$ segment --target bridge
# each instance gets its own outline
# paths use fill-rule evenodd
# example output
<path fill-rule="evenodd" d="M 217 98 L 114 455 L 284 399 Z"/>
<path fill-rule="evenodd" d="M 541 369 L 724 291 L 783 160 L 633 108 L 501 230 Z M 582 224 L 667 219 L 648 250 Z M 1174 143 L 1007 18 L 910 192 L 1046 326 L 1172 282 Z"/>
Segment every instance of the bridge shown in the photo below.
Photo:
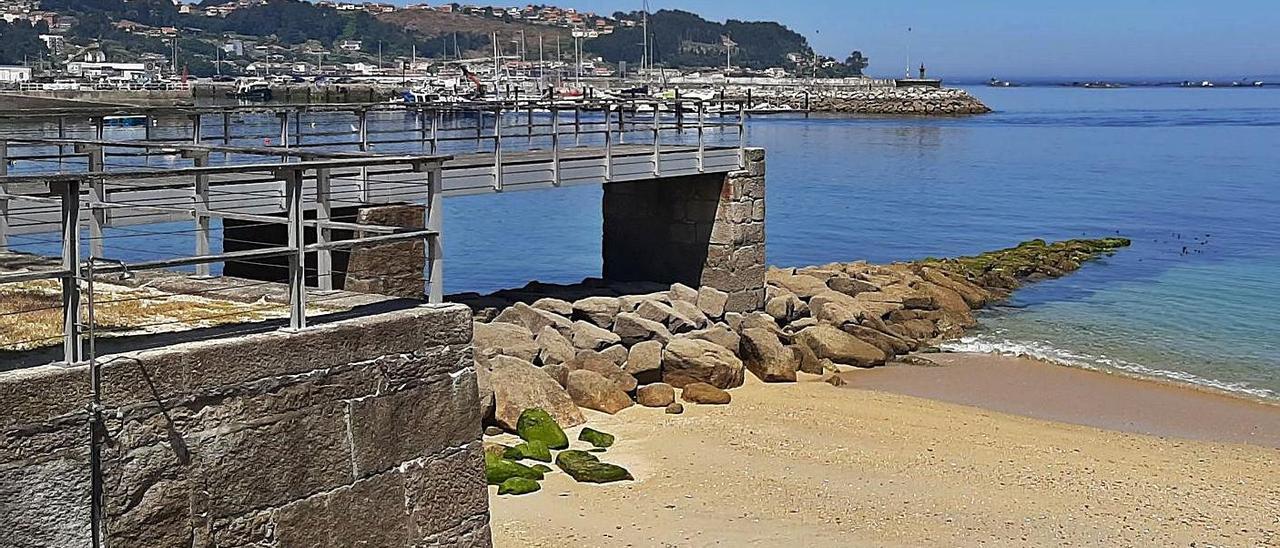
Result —
<path fill-rule="evenodd" d="M 41 109 L 0 113 L 0 298 L 0 375 L 0 428 L 20 451 L 0 457 L 0 502 L 0 522 L 19 524 L 12 539 L 29 546 L 204 544 L 209 545 L 286 544 L 303 531 L 345 532 L 391 544 L 488 545 L 485 487 L 454 478 L 476 476 L 480 452 L 476 373 L 470 350 L 471 310 L 444 302 L 445 197 L 602 184 L 604 278 L 713 286 L 728 293 L 727 310 L 759 310 L 764 300 L 764 164 L 762 151 L 746 148 L 744 104 L 731 101 L 541 101 L 455 104 L 263 105 Z M 416 525 L 351 523 L 371 503 L 381 516 L 409 515 Z M 272 539 L 240 537 L 244 520 L 271 520 Z M 191 242 L 187 250 L 137 248 L 138 237 Z M 160 455 L 158 477 L 129 470 L 141 455 Z M 158 438 L 125 424 L 167 423 L 171 434 Z M 260 428 L 285 428 L 298 442 L 280 445 Z M 314 504 L 344 509 L 350 493 L 361 493 L 349 512 L 315 513 Z M 219 410 L 204 418 L 185 414 L 196 401 Z M 130 500 L 141 492 L 177 494 L 172 498 Z M 182 306 L 215 312 L 185 318 Z M 351 374 L 383 381 L 351 384 Z"/>

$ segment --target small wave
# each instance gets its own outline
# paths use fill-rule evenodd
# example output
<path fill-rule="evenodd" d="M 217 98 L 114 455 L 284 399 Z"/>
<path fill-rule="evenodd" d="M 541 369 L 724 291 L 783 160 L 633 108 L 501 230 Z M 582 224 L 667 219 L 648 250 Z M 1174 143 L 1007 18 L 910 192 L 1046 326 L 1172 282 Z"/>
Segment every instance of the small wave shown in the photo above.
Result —
<path fill-rule="evenodd" d="M 1014 341 L 975 334 L 939 345 L 943 350 L 955 352 L 988 353 L 1016 356 L 1026 356 L 1063 365 L 1103 371 L 1111 370 L 1120 371 L 1142 377 L 1165 379 L 1232 393 L 1244 394 L 1252 397 L 1266 399 L 1278 399 L 1277 393 L 1269 389 L 1255 388 L 1243 383 L 1215 380 L 1184 372 L 1154 368 L 1120 359 L 1079 353 L 1056 347 L 1040 341 Z"/>

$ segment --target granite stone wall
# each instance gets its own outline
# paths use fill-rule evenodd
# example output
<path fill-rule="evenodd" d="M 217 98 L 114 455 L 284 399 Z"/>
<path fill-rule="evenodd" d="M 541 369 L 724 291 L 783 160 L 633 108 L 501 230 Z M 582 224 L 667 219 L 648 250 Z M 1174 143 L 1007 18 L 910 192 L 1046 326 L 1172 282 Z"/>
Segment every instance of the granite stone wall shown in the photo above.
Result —
<path fill-rule="evenodd" d="M 763 309 L 765 293 L 765 161 L 763 149 L 748 149 L 744 151 L 745 168 L 728 174 L 714 174 L 666 178 L 658 180 L 605 184 L 603 208 L 604 225 L 602 251 L 604 279 L 620 281 L 648 281 L 713 287 L 729 293 L 728 311 L 744 312 Z"/>
<path fill-rule="evenodd" d="M 107 534 L 112 547 L 351 546 L 489 546 L 488 513 L 481 444 L 481 423 L 471 343 L 471 313 L 464 305 L 425 306 L 294 331 L 281 331 L 182 344 L 110 358 L 103 370 L 106 442 L 103 461 Z M 89 375 L 86 367 L 48 366 L 0 372 L 0 547 L 77 547 L 89 545 Z"/>

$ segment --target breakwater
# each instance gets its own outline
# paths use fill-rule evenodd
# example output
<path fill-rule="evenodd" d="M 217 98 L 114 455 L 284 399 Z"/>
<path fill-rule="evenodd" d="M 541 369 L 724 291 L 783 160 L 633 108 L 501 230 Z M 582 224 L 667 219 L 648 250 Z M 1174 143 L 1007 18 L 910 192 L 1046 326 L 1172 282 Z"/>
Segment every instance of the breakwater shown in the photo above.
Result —
<path fill-rule="evenodd" d="M 749 98 L 753 104 L 767 103 L 774 106 L 783 106 L 815 112 L 893 115 L 967 115 L 988 113 L 993 110 L 965 90 L 954 88 L 900 87 L 886 86 L 827 88 L 814 90 L 791 88 L 756 88 L 727 91 L 727 96 L 743 99 Z"/>

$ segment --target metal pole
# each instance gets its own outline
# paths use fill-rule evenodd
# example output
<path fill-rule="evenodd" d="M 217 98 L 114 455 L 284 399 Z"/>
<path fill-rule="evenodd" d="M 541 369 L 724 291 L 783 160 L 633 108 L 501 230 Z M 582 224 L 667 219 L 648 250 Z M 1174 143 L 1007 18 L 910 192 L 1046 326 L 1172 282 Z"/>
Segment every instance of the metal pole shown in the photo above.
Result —
<path fill-rule="evenodd" d="M 65 117 L 61 116 L 58 119 L 58 138 L 60 141 L 66 139 L 66 121 Z M 58 146 L 58 153 L 59 157 L 58 159 L 59 171 L 61 171 L 65 150 L 64 145 L 60 143 Z"/>
<path fill-rule="evenodd" d="M 575 147 L 580 146 L 581 134 L 581 107 L 575 104 L 574 111 L 574 123 Z M 608 125 L 608 115 L 606 110 L 606 129 Z"/>
<path fill-rule="evenodd" d="M 287 111 L 283 111 L 276 114 L 280 120 L 280 136 L 279 145 L 286 149 L 289 149 L 289 127 L 288 125 L 289 115 Z"/>
<path fill-rule="evenodd" d="M 332 242 L 332 230 L 324 225 L 324 222 L 331 220 L 332 216 L 330 172 L 329 168 L 318 168 L 316 174 L 316 193 L 317 201 L 316 222 L 316 243 L 323 245 Z M 317 281 L 319 289 L 325 291 L 330 291 L 334 289 L 332 265 L 332 251 L 326 247 L 321 247 L 317 252 Z"/>
<path fill-rule="evenodd" d="M 441 113 L 432 110 L 430 125 L 430 137 L 431 141 L 430 146 L 430 153 L 434 155 L 438 150 L 438 138 L 439 124 Z"/>
<path fill-rule="evenodd" d="M 604 134 L 605 142 L 605 170 L 604 177 L 606 182 L 610 182 L 612 178 L 612 133 L 609 127 L 609 114 L 606 108 L 605 115 L 605 130 Z"/>
<path fill-rule="evenodd" d="M 425 228 L 434 232 L 427 240 L 428 302 L 433 303 L 440 303 L 444 301 L 443 276 L 443 245 L 442 241 L 443 219 L 442 170 L 441 163 L 433 164 L 427 174 L 428 179 L 427 218 L 425 222 Z"/>
<path fill-rule="evenodd" d="M 290 323 L 290 328 L 297 331 L 306 327 L 305 251 L 305 237 L 303 220 L 303 211 L 302 172 L 296 169 L 287 170 L 284 178 L 288 220 L 287 233 L 289 244 L 294 252 L 288 256 Z"/>
<path fill-rule="evenodd" d="M 88 307 L 89 359 L 89 367 L 91 386 L 91 402 L 88 409 L 90 416 L 90 461 L 91 499 L 90 503 L 91 535 L 91 547 L 96 548 L 101 547 L 106 538 L 104 512 L 105 506 L 101 451 L 105 436 L 102 418 L 101 391 L 101 369 L 96 359 L 95 327 L 96 323 L 95 300 L 95 261 L 92 255 L 87 262 Z"/>
<path fill-rule="evenodd" d="M 367 125 L 367 110 L 361 108 L 358 112 L 358 122 L 359 150 L 362 152 L 367 152 L 369 148 Z M 368 203 L 370 199 L 369 178 L 367 166 L 361 166 L 360 171 L 361 175 L 359 185 L 360 202 L 364 203 Z"/>
<path fill-rule="evenodd" d="M 93 204 L 91 209 L 90 226 L 90 255 L 95 256 L 103 256 L 103 230 L 106 220 L 106 209 L 96 204 L 105 202 L 106 198 L 103 178 L 94 177 L 89 180 Z M 88 157 L 88 170 L 92 173 L 99 173 L 104 170 L 105 156 L 103 146 L 87 146 Z"/>
<path fill-rule="evenodd" d="M 196 174 L 194 185 L 194 209 L 196 231 L 195 236 L 196 256 L 202 256 L 210 254 L 210 234 L 211 226 L 209 212 L 210 195 L 209 178 L 208 174 Z M 193 160 L 195 167 L 207 167 L 209 163 L 209 151 L 195 152 Z M 199 277 L 211 277 L 211 264 L 203 263 L 195 266 L 195 274 Z"/>
<path fill-rule="evenodd" d="M 700 173 L 705 172 L 705 141 L 704 137 L 705 129 L 705 102 L 701 100 L 697 103 L 698 107 L 697 118 L 698 116 L 697 135 L 698 146 L 697 155 L 697 166 Z"/>
<path fill-rule="evenodd" d="M 0 252 L 4 252 L 8 251 L 9 213 L 9 201 L 7 197 L 0 196 Z M 7 142 L 4 140 L 0 140 L 0 178 L 8 176 Z M 6 195 L 8 192 L 8 183 L 0 182 L 0 195 Z"/>
<path fill-rule="evenodd" d="M 81 323 L 80 312 L 80 295 L 78 283 L 80 248 L 79 242 L 80 208 L 80 181 L 73 180 L 58 184 L 61 196 L 62 249 L 61 265 L 64 272 L 61 280 L 63 315 L 64 362 L 68 365 L 79 363 L 83 358 L 83 351 L 79 335 Z"/>
<path fill-rule="evenodd" d="M 494 190 L 500 192 L 503 190 L 502 127 L 502 111 L 500 106 L 495 111 L 494 146 Z"/>
<path fill-rule="evenodd" d="M 551 108 L 551 133 L 552 165 L 553 186 L 561 186 L 560 158 L 559 129 L 559 110 L 554 104 Z"/>
<path fill-rule="evenodd" d="M 225 110 L 222 114 L 223 135 L 223 141 L 224 145 L 229 145 L 231 141 L 230 126 L 230 112 Z"/>
<path fill-rule="evenodd" d="M 738 152 L 739 168 L 745 168 L 745 111 L 743 103 L 739 103 L 737 126 L 738 132 Z"/>
<path fill-rule="evenodd" d="M 195 114 L 191 116 L 192 126 L 192 142 L 195 144 L 200 144 L 202 137 L 202 118 L 201 114 Z"/>
<path fill-rule="evenodd" d="M 660 118 L 661 114 L 660 112 L 661 102 L 654 102 L 654 108 L 653 139 L 653 155 L 652 162 L 654 175 L 657 176 L 660 174 L 660 126 L 661 122 Z"/>

